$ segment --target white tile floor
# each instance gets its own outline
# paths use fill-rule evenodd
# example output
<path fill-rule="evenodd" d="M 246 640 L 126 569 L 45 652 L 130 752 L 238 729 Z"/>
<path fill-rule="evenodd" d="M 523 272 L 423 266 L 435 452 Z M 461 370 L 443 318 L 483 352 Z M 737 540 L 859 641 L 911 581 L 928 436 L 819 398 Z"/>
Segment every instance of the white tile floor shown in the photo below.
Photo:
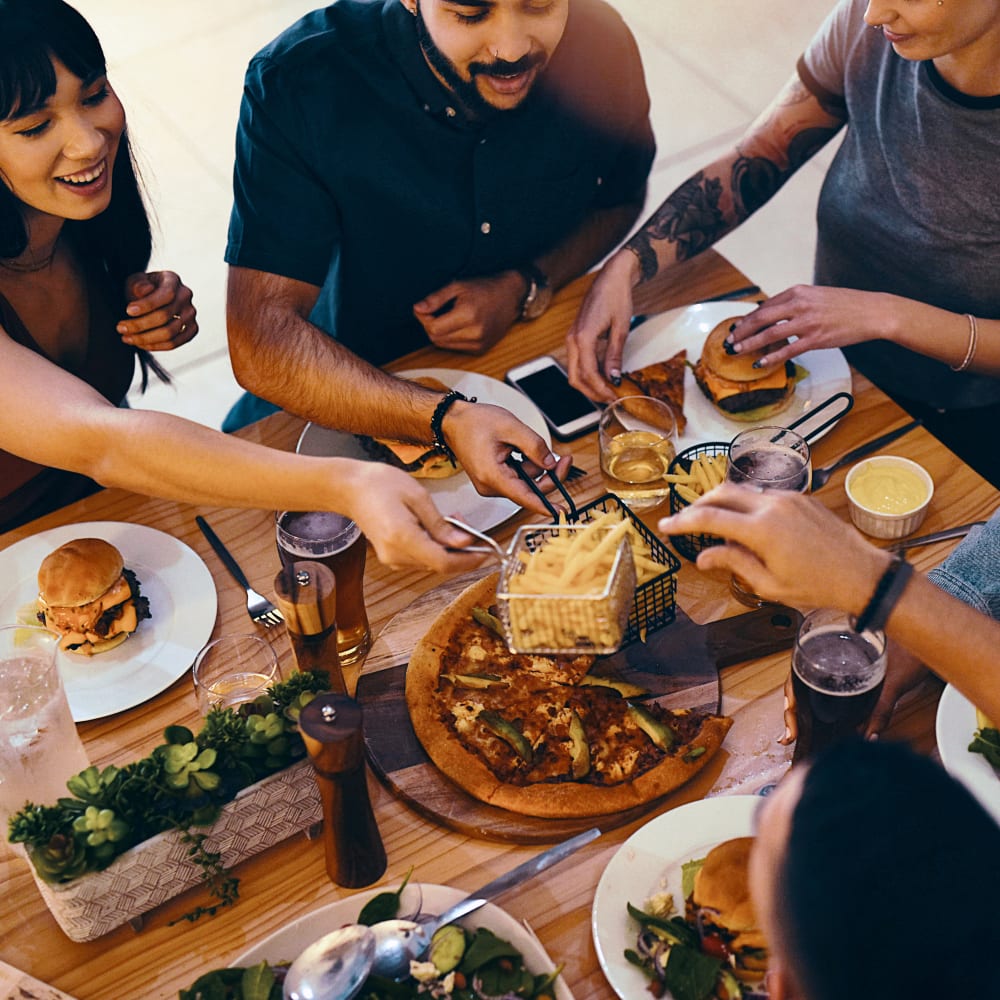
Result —
<path fill-rule="evenodd" d="M 303 0 L 172 0 L 154 5 L 130 0 L 75 0 L 75 5 L 91 21 L 105 46 L 112 80 L 125 104 L 159 229 L 153 266 L 176 269 L 194 290 L 202 333 L 192 343 L 164 360 L 175 377 L 173 387 L 154 386 L 145 396 L 133 396 L 133 405 L 162 409 L 217 427 L 239 390 L 230 370 L 224 324 L 225 268 L 223 256 L 230 203 L 233 139 L 245 65 L 255 51 L 316 4 Z M 648 206 L 651 210 L 679 183 L 733 141 L 793 72 L 795 60 L 834 2 L 824 0 L 611 0 L 633 29 L 643 54 L 659 151 L 651 177 Z M 773 201 L 718 248 L 771 294 L 811 276 L 815 200 L 828 153 L 802 170 Z"/>

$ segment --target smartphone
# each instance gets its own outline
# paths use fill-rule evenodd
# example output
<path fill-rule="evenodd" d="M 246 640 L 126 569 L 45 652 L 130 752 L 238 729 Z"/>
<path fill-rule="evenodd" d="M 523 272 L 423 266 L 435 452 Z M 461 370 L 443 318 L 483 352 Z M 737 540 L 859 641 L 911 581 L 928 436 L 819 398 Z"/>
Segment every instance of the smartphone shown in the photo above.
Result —
<path fill-rule="evenodd" d="M 597 425 L 601 412 L 598 406 L 570 384 L 567 373 L 554 357 L 543 356 L 510 369 L 506 374 L 506 381 L 526 395 L 540 410 L 553 434 L 560 440 L 568 440 L 587 432 Z"/>

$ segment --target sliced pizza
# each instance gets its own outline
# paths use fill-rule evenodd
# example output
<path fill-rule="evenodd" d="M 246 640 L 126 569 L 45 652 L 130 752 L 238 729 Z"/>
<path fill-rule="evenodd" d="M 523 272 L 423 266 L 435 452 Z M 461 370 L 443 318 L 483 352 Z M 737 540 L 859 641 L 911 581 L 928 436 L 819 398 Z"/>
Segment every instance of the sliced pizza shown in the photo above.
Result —
<path fill-rule="evenodd" d="M 652 801 L 681 786 L 706 765 L 719 748 L 733 720 L 686 710 L 670 710 L 640 699 L 648 693 L 622 680 L 590 675 L 593 657 L 547 657 L 512 654 L 491 627 L 486 612 L 495 599 L 496 576 L 490 576 L 466 589 L 438 618 L 412 654 L 406 677 L 406 699 L 414 731 L 434 764 L 460 787 L 479 800 L 524 815 L 557 818 L 595 816 L 626 810 Z"/>
<path fill-rule="evenodd" d="M 635 370 L 624 372 L 622 376 L 622 384 L 617 390 L 620 395 L 641 394 L 666 402 L 673 409 L 677 422 L 678 434 L 683 434 L 686 424 L 686 418 L 684 414 L 686 350 L 681 350 L 668 360 L 657 362 Z"/>

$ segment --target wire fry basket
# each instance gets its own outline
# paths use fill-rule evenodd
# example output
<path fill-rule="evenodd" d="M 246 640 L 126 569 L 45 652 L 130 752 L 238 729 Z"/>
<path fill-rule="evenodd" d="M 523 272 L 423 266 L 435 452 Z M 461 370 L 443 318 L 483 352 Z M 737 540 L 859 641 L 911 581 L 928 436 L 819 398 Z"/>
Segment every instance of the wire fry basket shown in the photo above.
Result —
<path fill-rule="evenodd" d="M 609 569 L 600 588 L 584 593 L 557 592 L 551 593 L 520 592 L 516 588 L 517 578 L 524 575 L 530 554 L 540 552 L 553 538 L 586 531 L 586 524 L 566 524 L 550 526 L 526 526 L 517 530 L 508 558 L 504 560 L 497 592 L 499 614 L 511 651 L 517 653 L 570 654 L 588 653 L 598 654 L 615 652 L 623 643 L 635 588 L 636 574 L 629 541 L 626 535 L 619 540 Z"/>
<path fill-rule="evenodd" d="M 704 457 L 711 458 L 728 453 L 729 442 L 719 441 L 710 441 L 689 447 L 678 453 L 670 464 L 668 472 L 672 474 L 689 472 L 695 459 Z M 703 549 L 724 543 L 724 538 L 707 534 L 683 534 L 669 536 L 674 548 L 687 559 L 694 561 Z M 677 484 L 671 482 L 669 497 L 671 514 L 675 514 L 690 505 L 690 501 L 684 498 L 677 490 Z"/>

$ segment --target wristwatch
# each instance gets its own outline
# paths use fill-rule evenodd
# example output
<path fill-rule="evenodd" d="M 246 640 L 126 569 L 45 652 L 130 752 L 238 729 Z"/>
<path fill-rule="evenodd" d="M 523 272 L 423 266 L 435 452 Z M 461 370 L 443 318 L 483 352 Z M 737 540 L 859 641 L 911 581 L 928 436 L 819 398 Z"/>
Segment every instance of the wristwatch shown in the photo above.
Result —
<path fill-rule="evenodd" d="M 520 320 L 532 320 L 541 316 L 547 309 L 551 301 L 553 293 L 546 275 L 534 264 L 530 263 L 515 269 L 525 279 L 527 286 L 527 291 L 521 303 L 519 316 Z"/>

